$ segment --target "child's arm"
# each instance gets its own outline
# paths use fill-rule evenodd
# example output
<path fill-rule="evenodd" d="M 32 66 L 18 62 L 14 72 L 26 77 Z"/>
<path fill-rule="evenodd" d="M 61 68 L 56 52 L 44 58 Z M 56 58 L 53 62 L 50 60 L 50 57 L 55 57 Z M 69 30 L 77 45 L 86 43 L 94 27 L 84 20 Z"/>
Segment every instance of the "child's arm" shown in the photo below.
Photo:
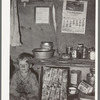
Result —
<path fill-rule="evenodd" d="M 11 94 L 15 96 L 21 96 L 19 95 L 21 94 L 16 91 L 17 87 L 17 73 L 15 73 L 12 78 L 10 84 L 10 94 Z"/>
<path fill-rule="evenodd" d="M 38 98 L 38 91 L 39 85 L 35 75 L 33 74 L 31 78 L 31 82 L 30 80 L 32 87 L 32 88 L 30 92 L 30 94 L 28 94 L 28 98 Z"/>

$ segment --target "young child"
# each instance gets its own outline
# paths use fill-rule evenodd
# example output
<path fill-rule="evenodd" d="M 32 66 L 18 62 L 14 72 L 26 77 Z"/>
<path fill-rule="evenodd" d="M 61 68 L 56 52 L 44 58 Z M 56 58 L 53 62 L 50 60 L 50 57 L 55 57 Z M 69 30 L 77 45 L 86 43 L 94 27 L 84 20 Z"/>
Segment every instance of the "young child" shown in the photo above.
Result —
<path fill-rule="evenodd" d="M 10 100 L 38 100 L 38 84 L 37 79 L 34 73 L 32 73 L 30 69 L 32 66 L 33 65 L 29 63 L 29 60 L 33 57 L 29 54 L 27 53 L 23 53 L 19 55 L 18 60 L 18 66 L 19 70 L 13 75 L 11 80 L 10 83 Z"/>

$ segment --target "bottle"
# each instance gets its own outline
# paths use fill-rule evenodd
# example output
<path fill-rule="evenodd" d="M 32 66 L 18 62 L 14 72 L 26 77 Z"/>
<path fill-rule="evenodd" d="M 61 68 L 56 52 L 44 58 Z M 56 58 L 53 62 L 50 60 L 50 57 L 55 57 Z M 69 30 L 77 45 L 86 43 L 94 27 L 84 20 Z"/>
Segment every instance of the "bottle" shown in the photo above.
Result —
<path fill-rule="evenodd" d="M 94 86 L 95 82 L 95 70 L 96 69 L 92 68 L 90 69 L 90 73 L 87 74 L 87 82 L 92 86 Z"/>
<path fill-rule="evenodd" d="M 90 68 L 90 73 L 87 74 L 87 81 L 93 88 L 93 92 L 92 93 L 96 92 L 95 91 L 95 68 Z"/>
<path fill-rule="evenodd" d="M 88 51 L 86 47 L 83 48 L 83 53 L 82 58 L 84 59 L 88 58 Z"/>
<path fill-rule="evenodd" d="M 72 57 L 72 55 L 73 47 L 66 47 L 66 54 L 70 56 L 71 59 Z"/>
<path fill-rule="evenodd" d="M 77 58 L 77 50 L 73 50 L 72 53 L 72 58 Z"/>
<path fill-rule="evenodd" d="M 90 55 L 90 60 L 95 60 L 95 52 L 94 48 L 91 48 Z"/>
<path fill-rule="evenodd" d="M 83 53 L 84 44 L 78 44 L 77 47 L 77 58 L 82 59 Z"/>

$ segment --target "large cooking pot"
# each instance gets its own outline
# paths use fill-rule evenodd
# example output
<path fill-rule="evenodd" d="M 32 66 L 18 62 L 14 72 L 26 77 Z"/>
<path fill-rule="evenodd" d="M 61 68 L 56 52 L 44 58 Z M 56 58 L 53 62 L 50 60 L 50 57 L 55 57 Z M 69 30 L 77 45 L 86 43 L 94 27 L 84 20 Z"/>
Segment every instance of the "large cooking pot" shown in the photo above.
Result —
<path fill-rule="evenodd" d="M 52 58 L 54 55 L 54 51 L 56 50 L 51 49 L 53 50 L 50 50 L 42 48 L 37 48 L 31 51 L 33 52 L 35 58 L 38 59 L 43 59 Z"/>

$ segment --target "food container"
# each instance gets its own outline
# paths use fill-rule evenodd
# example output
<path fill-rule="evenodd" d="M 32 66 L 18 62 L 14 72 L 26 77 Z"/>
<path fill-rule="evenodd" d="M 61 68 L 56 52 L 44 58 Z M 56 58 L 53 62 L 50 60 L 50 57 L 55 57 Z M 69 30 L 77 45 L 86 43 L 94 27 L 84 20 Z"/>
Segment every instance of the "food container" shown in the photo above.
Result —
<path fill-rule="evenodd" d="M 49 49 L 49 50 L 53 49 L 53 42 L 44 41 L 43 43 L 42 41 L 40 47 L 45 49 Z"/>
<path fill-rule="evenodd" d="M 96 85 L 95 84 L 95 68 L 90 68 L 90 73 L 87 74 L 87 82 L 92 86 Z"/>
<path fill-rule="evenodd" d="M 74 87 L 69 87 L 69 94 L 76 94 L 77 93 L 77 89 Z"/>
<path fill-rule="evenodd" d="M 61 58 L 66 59 L 70 59 L 70 56 L 65 53 L 62 53 Z"/>
<path fill-rule="evenodd" d="M 77 50 L 73 50 L 72 53 L 72 58 L 77 58 Z"/>
<path fill-rule="evenodd" d="M 95 49 L 96 48 L 92 47 L 88 49 L 88 58 L 91 60 L 95 60 Z"/>
<path fill-rule="evenodd" d="M 43 59 L 52 58 L 54 54 L 55 49 L 54 51 L 53 49 L 51 50 L 50 50 L 42 48 L 37 48 L 32 51 L 34 55 L 35 58 L 38 59 Z"/>
<path fill-rule="evenodd" d="M 90 60 L 95 60 L 95 51 L 91 51 L 90 54 Z"/>
<path fill-rule="evenodd" d="M 81 71 L 79 70 L 71 70 L 70 77 L 72 78 L 70 80 L 71 86 L 77 87 L 81 80 Z"/>
<path fill-rule="evenodd" d="M 95 84 L 95 77 L 92 73 L 88 73 L 87 76 L 87 82 L 92 86 L 96 85 Z"/>
<path fill-rule="evenodd" d="M 78 88 L 82 93 L 88 94 L 92 93 L 93 89 L 93 87 L 83 80 L 79 85 Z"/>
<path fill-rule="evenodd" d="M 81 59 L 83 56 L 83 52 L 84 44 L 78 44 L 77 47 L 77 58 Z"/>
<path fill-rule="evenodd" d="M 88 58 L 88 51 L 86 47 L 83 48 L 83 53 L 82 58 L 84 59 Z"/>

